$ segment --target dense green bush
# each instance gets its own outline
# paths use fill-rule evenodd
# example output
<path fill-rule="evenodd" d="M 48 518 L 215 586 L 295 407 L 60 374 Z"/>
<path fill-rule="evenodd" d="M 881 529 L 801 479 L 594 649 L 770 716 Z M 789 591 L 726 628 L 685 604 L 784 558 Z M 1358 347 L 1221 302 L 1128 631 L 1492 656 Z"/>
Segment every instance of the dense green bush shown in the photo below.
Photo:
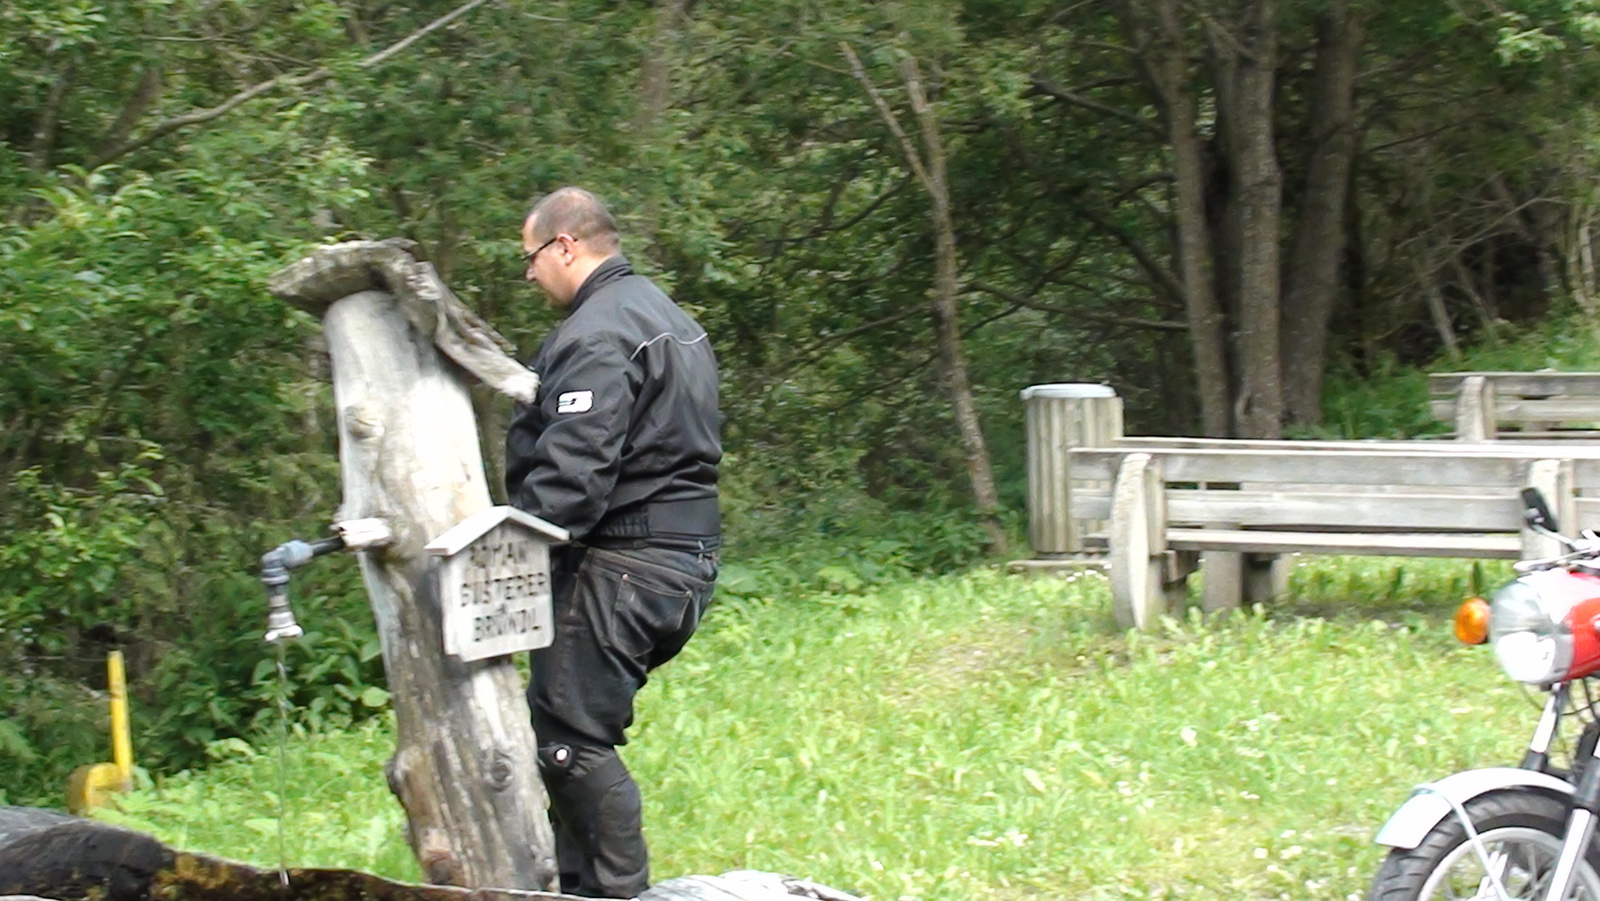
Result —
<path fill-rule="evenodd" d="M 58 802 L 70 767 L 106 758 L 105 653 L 119 647 L 126 655 L 140 761 L 162 769 L 202 760 L 207 742 L 248 731 L 260 705 L 252 696 L 265 607 L 251 562 L 299 529 L 321 531 L 338 497 L 337 464 L 318 418 L 329 420 L 327 390 L 312 368 L 314 322 L 263 294 L 264 279 L 306 238 L 293 227 L 313 197 L 348 197 L 339 183 L 361 167 L 350 154 L 259 134 L 253 139 L 224 135 L 193 149 L 196 158 L 250 153 L 262 164 L 248 177 L 214 163 L 152 175 L 136 172 L 69 173 L 32 195 L 33 214 L 0 223 L 0 497 L 0 694 L 0 790 L 9 801 Z M 313 680 L 352 716 L 366 714 L 360 693 L 379 676 L 357 639 L 336 646 L 359 676 Z M 339 684 L 357 686 L 354 700 L 335 694 Z M 370 618 L 359 606 L 350 620 L 363 629 Z M 339 596 L 360 601 L 347 578 Z"/>

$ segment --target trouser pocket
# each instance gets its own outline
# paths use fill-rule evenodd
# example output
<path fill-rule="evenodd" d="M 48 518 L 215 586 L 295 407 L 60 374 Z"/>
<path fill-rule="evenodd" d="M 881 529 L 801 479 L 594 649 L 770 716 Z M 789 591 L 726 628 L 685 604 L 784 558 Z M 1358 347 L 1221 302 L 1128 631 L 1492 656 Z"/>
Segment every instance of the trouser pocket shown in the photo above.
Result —
<path fill-rule="evenodd" d="M 615 651 L 641 662 L 648 671 L 665 662 L 678 652 L 697 628 L 710 594 L 711 581 L 704 576 L 704 568 L 693 555 L 647 548 L 623 552 L 592 549 L 587 562 L 613 591 L 613 601 L 601 627 L 602 637 Z"/>

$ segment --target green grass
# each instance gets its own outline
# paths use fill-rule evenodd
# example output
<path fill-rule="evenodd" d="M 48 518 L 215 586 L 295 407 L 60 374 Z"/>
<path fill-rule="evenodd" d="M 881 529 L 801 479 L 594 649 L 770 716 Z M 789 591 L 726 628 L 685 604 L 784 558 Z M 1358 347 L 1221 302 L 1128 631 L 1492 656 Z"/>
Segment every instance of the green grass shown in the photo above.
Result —
<path fill-rule="evenodd" d="M 254 746 L 236 739 L 219 742 L 212 747 L 213 766 L 152 781 L 141 777 L 142 789 L 117 798 L 116 808 L 97 811 L 97 818 L 149 831 L 177 849 L 213 854 L 274 869 L 282 859 L 290 866 L 350 868 L 410 881 L 421 881 L 421 872 L 403 839 L 404 813 L 387 788 L 382 766 L 395 748 L 391 724 L 374 720 L 349 731 L 310 735 L 301 732 L 280 746 L 275 739 L 264 739 Z M 281 858 L 279 820 L 280 773 L 284 784 Z"/>
<path fill-rule="evenodd" d="M 659 672 L 640 697 L 639 721 L 624 755 L 643 786 L 655 878 L 749 867 L 799 875 L 878 899 L 1167 898 L 1342 898 L 1363 893 L 1383 854 L 1370 838 L 1414 784 L 1463 768 L 1515 762 L 1537 712 L 1482 648 L 1461 648 L 1448 638 L 1448 615 L 1465 592 L 1501 582 L 1507 568 L 1446 561 L 1304 558 L 1294 571 L 1291 602 L 1210 622 L 1186 617 L 1153 634 L 1118 634 L 1109 623 L 1107 585 L 1097 574 L 1030 580 L 987 570 L 934 580 L 908 580 L 862 593 L 740 599 L 717 608 L 683 656 Z M 418 876 L 401 839 L 402 814 L 385 787 L 381 768 L 393 738 L 377 725 L 354 733 L 296 737 L 290 744 L 287 840 L 289 864 L 354 867 L 409 880 Z M 276 756 L 267 744 L 218 749 L 229 760 L 130 795 L 110 818 L 150 830 L 175 846 L 276 866 Z"/>

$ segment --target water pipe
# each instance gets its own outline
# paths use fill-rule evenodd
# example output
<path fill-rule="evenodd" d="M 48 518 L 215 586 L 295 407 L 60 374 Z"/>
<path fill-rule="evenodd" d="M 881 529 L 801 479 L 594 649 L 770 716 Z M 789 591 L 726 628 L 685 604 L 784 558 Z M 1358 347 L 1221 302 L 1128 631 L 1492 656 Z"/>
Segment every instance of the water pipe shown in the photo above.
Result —
<path fill-rule="evenodd" d="M 362 519 L 342 522 L 334 525 L 337 535 L 308 542 L 298 539 L 286 542 L 262 556 L 260 578 L 268 597 L 268 628 L 264 640 L 273 643 L 298 637 L 304 632 L 296 620 L 289 602 L 290 570 L 306 564 L 316 557 L 343 550 L 363 550 L 388 544 L 393 539 L 386 523 L 377 519 Z"/>

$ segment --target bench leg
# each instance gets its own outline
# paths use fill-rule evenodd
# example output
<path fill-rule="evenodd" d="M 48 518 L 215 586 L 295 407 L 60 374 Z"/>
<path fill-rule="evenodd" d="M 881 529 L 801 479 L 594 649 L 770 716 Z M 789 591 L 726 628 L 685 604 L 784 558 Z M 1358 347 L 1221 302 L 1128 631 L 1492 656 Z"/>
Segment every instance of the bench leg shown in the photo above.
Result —
<path fill-rule="evenodd" d="M 1288 595 L 1289 576 L 1292 566 L 1292 557 L 1287 555 L 1267 554 L 1244 554 L 1243 573 L 1244 603 L 1250 605 L 1275 601 Z"/>
<path fill-rule="evenodd" d="M 1238 609 L 1245 599 L 1244 554 L 1224 551 L 1206 551 L 1201 554 L 1201 564 L 1203 572 L 1202 609 L 1206 614 Z"/>
<path fill-rule="evenodd" d="M 1456 401 L 1456 439 L 1461 441 L 1478 442 L 1495 440 L 1497 420 L 1494 386 L 1481 375 L 1476 375 L 1465 378 L 1458 390 Z"/>
<path fill-rule="evenodd" d="M 1188 577 L 1200 568 L 1201 553 L 1197 551 L 1178 551 L 1168 550 L 1166 554 L 1163 581 L 1163 593 L 1165 597 L 1167 613 L 1174 616 L 1181 616 L 1188 602 Z"/>
<path fill-rule="evenodd" d="M 1291 558 L 1283 555 L 1209 551 L 1202 554 L 1204 581 L 1202 592 L 1202 610 L 1208 614 L 1278 600 L 1287 594 Z"/>

